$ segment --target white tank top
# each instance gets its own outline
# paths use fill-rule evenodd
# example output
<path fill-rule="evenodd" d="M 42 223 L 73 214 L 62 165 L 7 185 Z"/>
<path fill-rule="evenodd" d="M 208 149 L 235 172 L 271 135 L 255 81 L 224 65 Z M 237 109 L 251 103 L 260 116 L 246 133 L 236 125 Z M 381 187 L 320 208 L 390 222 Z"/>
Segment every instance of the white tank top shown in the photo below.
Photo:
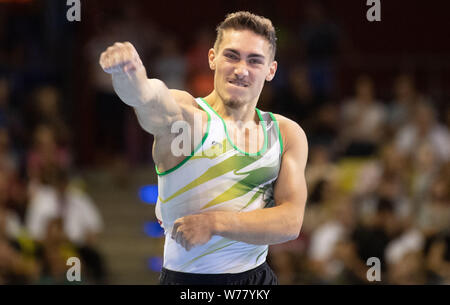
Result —
<path fill-rule="evenodd" d="M 188 252 L 171 238 L 171 230 L 176 219 L 187 215 L 216 210 L 221 210 L 243 212 L 273 206 L 273 187 L 279 172 L 283 147 L 278 124 L 272 113 L 256 110 L 264 131 L 264 143 L 262 149 L 257 153 L 252 154 L 241 151 L 229 138 L 225 122 L 205 100 L 197 97 L 196 101 L 207 114 L 208 118 L 207 129 L 201 143 L 195 148 L 194 152 L 175 167 L 164 172 L 156 171 L 158 175 L 158 199 L 156 207 L 156 215 L 165 232 L 165 238 L 163 266 L 168 270 L 193 273 L 235 273 L 247 271 L 265 262 L 269 245 L 255 245 L 228 239 L 215 235 L 205 244 L 191 248 Z"/>

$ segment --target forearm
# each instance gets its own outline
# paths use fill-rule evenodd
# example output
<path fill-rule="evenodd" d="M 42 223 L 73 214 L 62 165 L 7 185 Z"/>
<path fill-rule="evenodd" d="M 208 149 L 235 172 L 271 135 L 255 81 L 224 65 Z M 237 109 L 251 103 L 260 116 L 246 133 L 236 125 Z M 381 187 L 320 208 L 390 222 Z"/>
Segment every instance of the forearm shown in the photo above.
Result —
<path fill-rule="evenodd" d="M 303 212 L 296 209 L 289 208 L 289 202 L 285 204 L 271 208 L 256 210 L 248 212 L 236 212 L 220 211 L 214 212 L 214 234 L 222 236 L 227 238 L 252 244 L 262 245 L 282 243 L 297 238 L 302 224 L 303 216 Z"/>
<path fill-rule="evenodd" d="M 117 94 L 125 104 L 133 107 L 137 116 L 139 122 L 142 128 L 150 133 L 155 134 L 167 127 L 174 121 L 182 119 L 181 109 L 172 96 L 169 90 L 163 82 L 157 79 L 147 79 L 143 82 L 133 83 L 122 83 L 118 80 L 114 81 L 115 77 L 113 75 L 113 84 L 115 83 L 114 87 Z"/>
<path fill-rule="evenodd" d="M 142 128 L 152 134 L 165 134 L 173 121 L 183 120 L 182 110 L 164 83 L 157 79 L 148 79 L 146 70 L 137 52 L 131 43 L 127 42 L 123 43 L 116 43 L 108 48 L 101 54 L 99 62 L 104 71 L 112 75 L 112 82 L 114 90 L 121 100 L 126 104 L 133 107 L 138 117 L 139 122 Z"/>
<path fill-rule="evenodd" d="M 162 81 L 155 79 L 147 79 L 146 75 L 131 77 L 125 73 L 116 73 L 112 75 L 112 82 L 114 90 L 121 100 L 126 104 L 133 107 L 152 106 L 156 106 L 160 101 L 164 99 L 164 96 L 169 95 L 169 90 Z"/>

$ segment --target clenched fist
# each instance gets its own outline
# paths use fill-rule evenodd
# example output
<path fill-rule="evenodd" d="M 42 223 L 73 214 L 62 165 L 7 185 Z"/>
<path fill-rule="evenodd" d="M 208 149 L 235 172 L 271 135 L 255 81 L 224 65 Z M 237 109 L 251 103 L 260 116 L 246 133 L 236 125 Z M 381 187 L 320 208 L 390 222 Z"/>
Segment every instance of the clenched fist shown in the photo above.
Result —
<path fill-rule="evenodd" d="M 141 60 L 138 54 L 133 45 L 129 42 L 120 43 L 116 42 L 114 45 L 109 47 L 101 54 L 99 62 L 104 71 L 110 74 L 119 73 L 123 73 L 135 71 L 144 68 Z"/>
<path fill-rule="evenodd" d="M 204 244 L 209 241 L 214 233 L 214 213 L 210 212 L 204 213 L 185 216 L 180 218 L 176 220 L 173 226 L 172 233 L 172 238 L 179 244 L 188 251 L 195 246 Z"/>
<path fill-rule="evenodd" d="M 146 70 L 136 50 L 132 44 L 128 42 L 116 43 L 112 46 L 109 47 L 101 54 L 99 62 L 100 65 L 104 71 L 112 75 L 112 83 L 115 91 L 124 103 L 130 106 L 138 106 L 142 104 L 151 97 L 148 85 Z"/>

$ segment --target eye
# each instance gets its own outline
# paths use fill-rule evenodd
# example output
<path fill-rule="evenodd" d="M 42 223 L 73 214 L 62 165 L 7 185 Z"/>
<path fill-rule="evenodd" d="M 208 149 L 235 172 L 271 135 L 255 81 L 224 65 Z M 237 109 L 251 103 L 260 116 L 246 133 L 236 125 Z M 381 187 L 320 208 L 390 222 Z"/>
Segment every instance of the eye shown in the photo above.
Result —
<path fill-rule="evenodd" d="M 234 60 L 238 58 L 235 54 L 231 53 L 226 53 L 224 56 L 230 59 Z"/>
<path fill-rule="evenodd" d="M 251 64 L 263 64 L 263 62 L 261 60 L 257 59 L 250 59 L 249 62 Z"/>

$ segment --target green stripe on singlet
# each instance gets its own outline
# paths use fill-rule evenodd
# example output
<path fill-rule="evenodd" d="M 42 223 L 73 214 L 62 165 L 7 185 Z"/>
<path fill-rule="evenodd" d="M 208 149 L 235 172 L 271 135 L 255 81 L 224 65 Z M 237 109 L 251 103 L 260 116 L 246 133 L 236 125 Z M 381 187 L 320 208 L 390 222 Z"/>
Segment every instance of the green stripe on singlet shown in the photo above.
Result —
<path fill-rule="evenodd" d="M 177 191 L 172 195 L 165 199 L 160 197 L 161 203 L 165 203 L 182 194 L 192 189 L 213 179 L 231 171 L 235 172 L 257 161 L 261 157 L 250 157 L 244 156 L 234 155 L 215 165 L 210 167 L 207 171 L 193 181 Z"/>
<path fill-rule="evenodd" d="M 244 195 L 256 188 L 276 175 L 279 166 L 265 167 L 261 167 L 250 171 L 239 173 L 239 170 L 257 161 L 260 157 L 252 157 L 235 155 L 210 168 L 201 176 L 179 190 L 172 195 L 165 199 L 159 197 L 161 203 L 165 203 L 182 194 L 194 188 L 226 173 L 232 171 L 236 175 L 241 175 L 245 177 L 233 185 L 221 194 L 206 204 L 202 209 L 205 209 L 210 207 L 233 199 Z M 247 205 L 253 201 L 258 197 L 253 197 Z"/>
<path fill-rule="evenodd" d="M 267 181 L 277 173 L 278 166 L 271 167 L 261 167 L 247 172 L 239 173 L 235 169 L 234 174 L 239 175 L 246 175 L 246 177 L 242 179 L 238 182 L 233 185 L 228 189 L 220 195 L 206 204 L 202 209 L 208 208 L 215 205 L 219 204 L 244 195 L 256 188 L 259 188 L 261 184 Z M 251 198 L 254 200 L 257 198 Z"/>
<path fill-rule="evenodd" d="M 258 255 L 256 259 L 255 264 L 257 263 L 261 255 L 263 255 L 267 250 L 268 252 L 268 247 Z"/>

